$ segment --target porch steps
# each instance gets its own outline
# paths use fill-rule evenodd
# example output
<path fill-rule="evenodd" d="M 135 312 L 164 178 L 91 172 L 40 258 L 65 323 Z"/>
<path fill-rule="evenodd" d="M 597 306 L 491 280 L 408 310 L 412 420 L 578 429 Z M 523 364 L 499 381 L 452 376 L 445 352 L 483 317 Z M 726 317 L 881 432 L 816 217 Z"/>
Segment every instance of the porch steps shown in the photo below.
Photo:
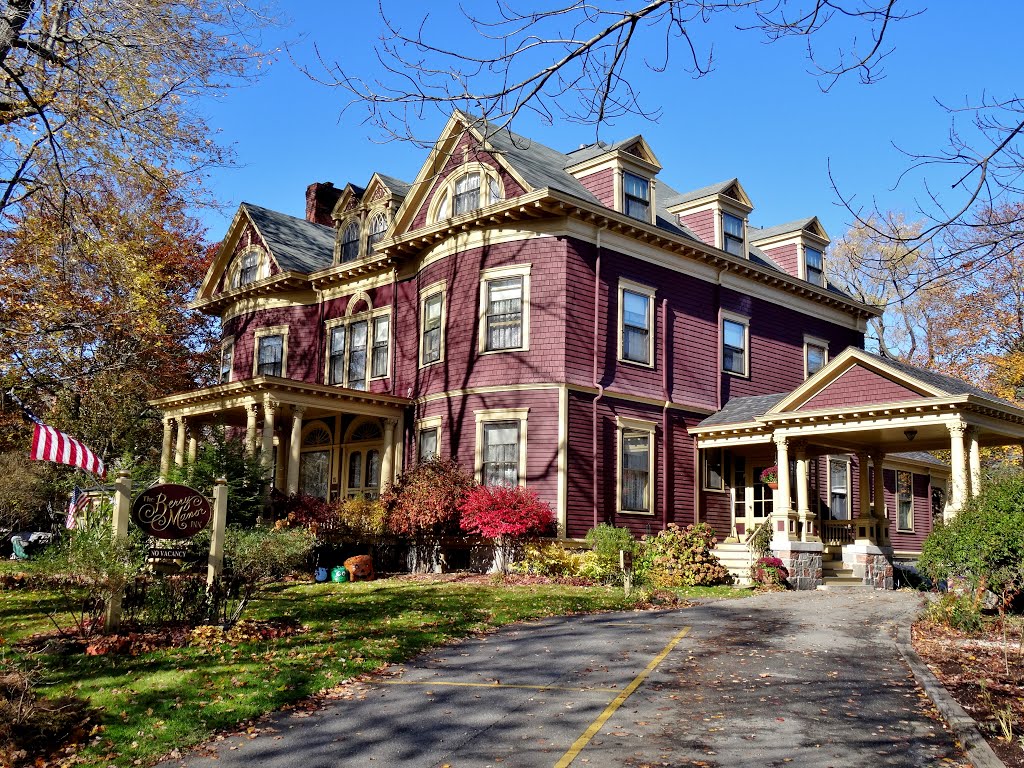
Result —
<path fill-rule="evenodd" d="M 737 584 L 744 585 L 750 583 L 750 553 L 746 544 L 738 543 L 719 543 L 713 551 L 724 567 L 728 569 Z"/>

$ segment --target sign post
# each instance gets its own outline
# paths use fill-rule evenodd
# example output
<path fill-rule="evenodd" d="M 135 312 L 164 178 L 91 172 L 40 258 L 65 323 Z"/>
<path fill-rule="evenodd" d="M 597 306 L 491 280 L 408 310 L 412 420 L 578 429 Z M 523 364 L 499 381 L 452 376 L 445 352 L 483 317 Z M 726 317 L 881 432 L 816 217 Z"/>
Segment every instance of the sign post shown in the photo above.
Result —
<path fill-rule="evenodd" d="M 113 541 L 118 545 L 126 540 L 131 507 L 131 480 L 130 473 L 126 471 L 120 471 L 116 479 L 114 497 L 112 528 Z M 109 633 L 118 630 L 120 623 L 122 610 L 123 586 L 111 592 L 105 615 L 104 628 L 105 632 Z"/>
<path fill-rule="evenodd" d="M 226 478 L 222 477 L 216 479 L 213 492 L 214 501 L 213 518 L 213 526 L 208 564 L 207 585 L 211 588 L 220 574 L 223 566 L 223 557 L 227 510 L 227 499 L 228 491 Z"/>

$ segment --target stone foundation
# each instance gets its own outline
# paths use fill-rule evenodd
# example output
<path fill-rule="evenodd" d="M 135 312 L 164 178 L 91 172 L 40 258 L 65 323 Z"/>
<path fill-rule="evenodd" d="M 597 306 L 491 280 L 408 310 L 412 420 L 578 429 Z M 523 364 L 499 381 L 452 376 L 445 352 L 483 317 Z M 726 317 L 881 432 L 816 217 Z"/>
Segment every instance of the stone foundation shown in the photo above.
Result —
<path fill-rule="evenodd" d="M 889 548 L 883 548 L 872 545 L 855 544 L 843 547 L 843 557 L 844 567 L 852 570 L 855 577 L 862 579 L 863 583 L 876 589 L 894 590 L 893 550 Z"/>
<path fill-rule="evenodd" d="M 822 555 L 823 547 L 821 543 L 815 542 L 786 542 L 777 544 L 773 542 L 773 555 L 781 560 L 789 572 L 787 582 L 794 590 L 813 590 L 823 583 Z"/>

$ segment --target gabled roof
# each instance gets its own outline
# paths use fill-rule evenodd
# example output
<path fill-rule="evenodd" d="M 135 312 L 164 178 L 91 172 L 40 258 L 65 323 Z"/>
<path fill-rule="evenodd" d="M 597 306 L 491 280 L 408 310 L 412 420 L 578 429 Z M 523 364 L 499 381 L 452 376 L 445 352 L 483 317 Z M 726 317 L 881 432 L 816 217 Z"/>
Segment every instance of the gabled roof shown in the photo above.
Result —
<path fill-rule="evenodd" d="M 860 354 L 918 381 L 935 390 L 940 394 L 949 396 L 966 395 L 972 395 L 1000 405 L 1019 409 L 1019 405 L 991 394 L 958 378 L 938 373 L 891 358 L 862 350 L 857 350 Z"/>
<path fill-rule="evenodd" d="M 308 274 L 330 266 L 333 262 L 334 242 L 335 237 L 333 228 L 243 202 L 241 207 L 264 240 L 272 257 L 282 271 Z"/>
<path fill-rule="evenodd" d="M 806 218 L 762 228 L 748 225 L 748 237 L 751 242 L 758 242 L 781 235 L 806 231 L 817 237 L 827 240 L 828 237 L 816 216 Z"/>
<path fill-rule="evenodd" d="M 638 134 L 609 144 L 602 142 L 596 142 L 588 145 L 584 145 L 575 150 L 566 153 L 566 168 L 577 166 L 599 157 L 620 152 L 630 155 L 648 164 L 660 169 L 661 165 L 654 153 L 642 135 Z"/>
<path fill-rule="evenodd" d="M 738 179 L 734 178 L 705 186 L 697 189 L 682 193 L 675 193 L 670 197 L 666 195 L 665 204 L 670 208 L 690 202 L 717 195 L 726 195 L 743 203 L 749 205 L 749 199 L 743 191 Z"/>

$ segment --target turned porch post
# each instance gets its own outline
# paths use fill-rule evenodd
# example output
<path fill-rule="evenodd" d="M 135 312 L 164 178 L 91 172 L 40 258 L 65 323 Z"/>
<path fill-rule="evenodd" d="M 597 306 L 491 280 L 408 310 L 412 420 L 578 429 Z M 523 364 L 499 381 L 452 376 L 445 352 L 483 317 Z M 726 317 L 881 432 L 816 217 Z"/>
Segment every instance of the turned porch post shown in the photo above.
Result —
<path fill-rule="evenodd" d="M 773 497 L 773 512 L 772 516 L 773 534 L 773 542 L 789 542 L 791 538 L 790 513 L 792 504 L 791 499 L 789 469 L 789 445 L 788 438 L 784 436 L 778 436 L 773 439 L 776 445 L 777 457 L 778 486 Z"/>
<path fill-rule="evenodd" d="M 161 447 L 161 453 L 159 477 L 159 482 L 166 482 L 170 467 L 173 435 L 174 419 L 165 417 L 163 420 L 163 433 Z"/>
<path fill-rule="evenodd" d="M 246 451 L 250 456 L 255 455 L 257 443 L 257 423 L 259 411 L 259 405 L 254 402 L 246 406 L 246 426 L 245 443 Z"/>
<path fill-rule="evenodd" d="M 267 400 L 264 405 L 264 418 L 262 438 L 262 444 L 261 461 L 267 476 L 268 480 L 272 480 L 274 470 L 273 445 L 275 426 L 275 415 L 279 405 L 276 401 Z"/>
<path fill-rule="evenodd" d="M 397 423 L 397 419 L 389 417 L 383 418 L 384 434 L 384 442 L 381 466 L 380 490 L 393 483 L 394 479 L 395 439 L 395 428 Z"/>

